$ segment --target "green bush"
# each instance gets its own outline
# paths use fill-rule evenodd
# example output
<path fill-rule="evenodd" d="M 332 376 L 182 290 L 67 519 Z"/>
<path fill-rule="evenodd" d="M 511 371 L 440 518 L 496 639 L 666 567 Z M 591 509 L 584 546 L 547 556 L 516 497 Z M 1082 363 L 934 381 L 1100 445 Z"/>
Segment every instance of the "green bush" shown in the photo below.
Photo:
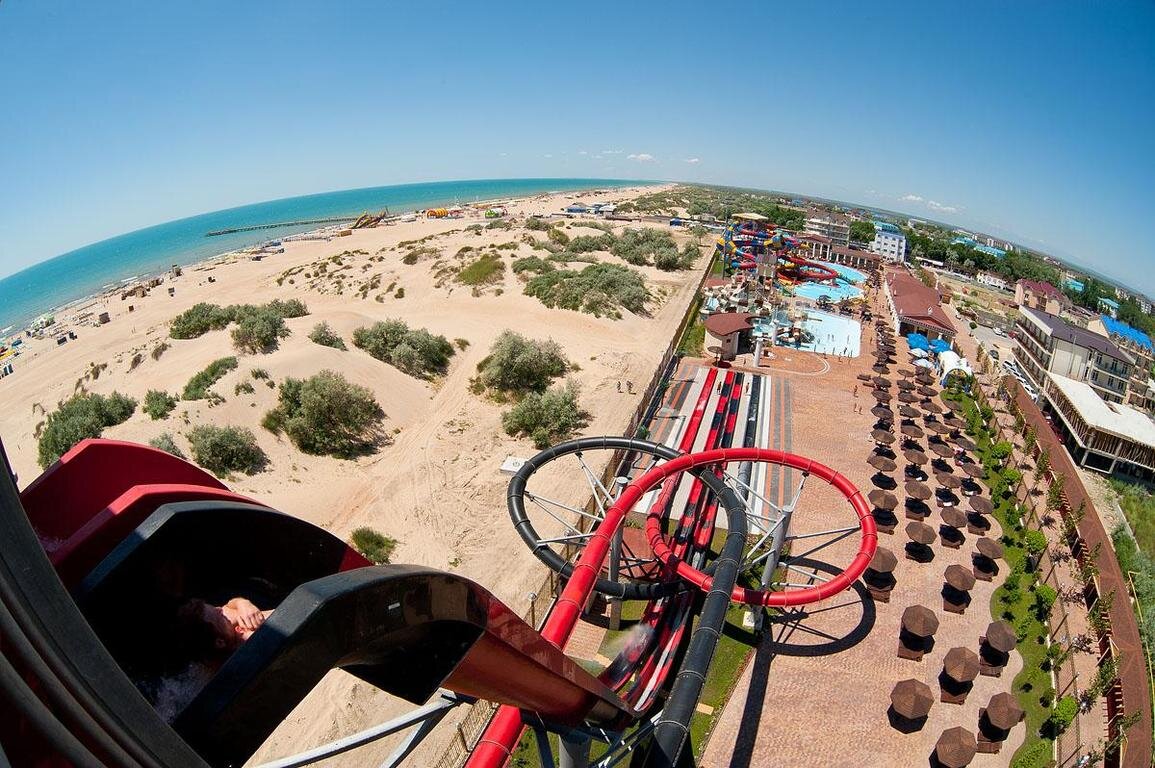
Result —
<path fill-rule="evenodd" d="M 63 403 L 58 410 L 48 415 L 38 442 L 38 460 L 41 467 L 46 468 L 57 460 L 76 444 L 85 439 L 100 437 L 104 429 L 125 422 L 135 411 L 138 401 L 114 391 L 111 395 L 85 394 L 76 395 Z"/>
<path fill-rule="evenodd" d="M 558 227 L 552 227 L 548 229 L 547 234 L 548 240 L 553 243 L 563 246 L 569 243 L 570 239 L 569 236 Z"/>
<path fill-rule="evenodd" d="M 369 327 L 362 327 L 355 330 L 353 336 L 353 344 L 377 359 L 395 366 L 400 370 L 416 377 L 425 378 L 444 373 L 454 352 L 453 346 L 444 336 L 434 335 L 423 329 L 411 329 L 401 320 L 388 320 Z"/>
<path fill-rule="evenodd" d="M 314 326 L 313 330 L 309 333 L 309 339 L 319 345 L 335 348 L 343 351 L 347 349 L 346 345 L 342 338 L 333 331 L 327 323 L 321 322 Z"/>
<path fill-rule="evenodd" d="M 309 314 L 307 307 L 304 302 L 298 299 L 290 299 L 288 300 L 274 300 L 264 305 L 268 310 L 281 317 L 287 319 L 305 316 Z"/>
<path fill-rule="evenodd" d="M 568 382 L 563 386 L 553 388 L 543 393 L 531 392 L 501 417 L 506 433 L 512 436 L 528 435 L 538 449 L 543 449 L 555 442 L 566 439 L 587 423 L 587 416 L 577 404 L 578 390 L 576 383 Z"/>
<path fill-rule="evenodd" d="M 545 390 L 554 378 L 561 376 L 569 369 L 570 363 L 556 342 L 531 340 L 506 329 L 495 341 L 488 356 L 478 366 L 480 384 L 484 387 L 502 392 L 521 393 L 531 391 L 541 392 Z"/>
<path fill-rule="evenodd" d="M 202 467 L 219 476 L 225 476 L 232 472 L 252 474 L 262 469 L 267 461 L 267 457 L 257 443 L 254 435 L 249 429 L 237 427 L 220 427 L 208 425 L 200 425 L 190 430 L 187 435 L 191 448 L 194 461 Z"/>
<path fill-rule="evenodd" d="M 456 281 L 466 285 L 479 286 L 493 284 L 501 281 L 505 271 L 505 265 L 500 256 L 493 254 L 484 254 L 460 271 L 456 276 Z"/>
<path fill-rule="evenodd" d="M 548 222 L 541 218 L 536 216 L 532 216 L 527 218 L 524 225 L 526 229 L 534 231 L 547 231 L 552 227 Z"/>
<path fill-rule="evenodd" d="M 240 351 L 253 354 L 270 352 L 276 349 L 280 339 L 291 335 L 282 316 L 265 306 L 249 312 L 245 312 L 232 332 L 232 340 L 235 347 Z"/>
<path fill-rule="evenodd" d="M 644 312 L 649 295 L 643 277 L 634 270 L 614 264 L 593 264 L 578 272 L 570 270 L 558 270 L 539 274 L 529 280 L 524 289 L 525 294 L 536 297 L 546 306 L 585 312 L 597 316 L 621 317 L 620 308 L 638 314 Z"/>
<path fill-rule="evenodd" d="M 614 245 L 617 239 L 611 234 L 605 233 L 597 236 L 589 235 L 580 235 L 572 238 L 566 246 L 566 250 L 572 253 L 578 254 L 596 251 L 609 251 Z"/>
<path fill-rule="evenodd" d="M 193 376 L 185 386 L 182 395 L 182 400 L 195 400 L 206 399 L 209 395 L 209 388 L 227 373 L 237 368 L 238 364 L 236 357 L 228 357 L 215 360 L 204 369 Z"/>
<path fill-rule="evenodd" d="M 395 539 L 384 535 L 374 529 L 366 527 L 361 527 L 354 530 L 351 535 L 352 546 L 367 559 L 378 565 L 384 565 L 389 564 L 392 554 L 398 543 Z"/>
<path fill-rule="evenodd" d="M 234 386 L 234 395 L 238 396 L 242 394 L 253 394 L 255 390 L 253 385 L 248 381 L 241 381 Z"/>
<path fill-rule="evenodd" d="M 143 410 L 154 420 L 159 420 L 167 417 L 176 406 L 177 402 L 176 398 L 164 391 L 153 390 L 149 390 L 144 397 L 143 406 Z"/>
<path fill-rule="evenodd" d="M 165 432 L 153 438 L 149 442 L 149 446 L 166 452 L 181 459 L 186 459 L 185 455 L 177 445 L 173 437 L 170 433 Z"/>
<path fill-rule="evenodd" d="M 1057 590 L 1046 584 L 1038 584 L 1035 590 L 1035 604 L 1036 614 L 1040 621 L 1046 621 L 1050 614 L 1057 599 L 1058 595 Z"/>
<path fill-rule="evenodd" d="M 1045 768 L 1052 764 L 1054 751 L 1053 742 L 1048 740 L 1039 740 L 1019 752 L 1010 763 L 1010 768 Z"/>
<path fill-rule="evenodd" d="M 202 302 L 197 304 L 173 318 L 170 324 L 170 336 L 175 339 L 189 339 L 198 337 L 210 331 L 223 329 L 233 320 L 233 316 L 228 309 L 209 303 Z"/>
<path fill-rule="evenodd" d="M 1049 727 L 1056 733 L 1061 733 L 1067 729 L 1074 720 L 1078 713 L 1078 706 L 1076 698 L 1072 695 L 1067 695 L 1059 699 L 1054 708 L 1048 720 Z"/>
<path fill-rule="evenodd" d="M 697 248 L 690 244 L 682 251 L 678 250 L 675 240 L 667 230 L 647 229 L 626 229 L 612 246 L 611 251 L 614 255 L 633 265 L 644 265 L 653 264 L 661 269 L 669 271 L 686 268 L 696 260 L 698 255 Z"/>
<path fill-rule="evenodd" d="M 1023 536 L 1023 543 L 1024 547 L 1029 554 L 1037 556 L 1043 553 L 1047 547 L 1047 540 L 1045 534 L 1037 530 L 1027 530 Z"/>
<path fill-rule="evenodd" d="M 515 260 L 512 264 L 512 270 L 516 275 L 527 271 L 536 273 L 553 271 L 557 268 L 548 261 L 536 256 L 529 256 Z"/>
<path fill-rule="evenodd" d="M 339 374 L 326 370 L 304 380 L 288 378 L 281 385 L 278 406 L 263 417 L 262 425 L 274 433 L 284 432 L 298 449 L 306 453 L 347 458 L 364 453 L 374 446 L 379 436 L 379 426 L 384 415 L 373 395 L 367 388 L 350 383 Z"/>
<path fill-rule="evenodd" d="M 270 377 L 266 369 L 260 368 L 253 368 L 250 373 L 252 378 L 258 380 L 266 380 Z"/>
<path fill-rule="evenodd" d="M 159 359 L 170 347 L 168 343 L 163 341 L 154 346 L 150 354 L 154 361 Z"/>

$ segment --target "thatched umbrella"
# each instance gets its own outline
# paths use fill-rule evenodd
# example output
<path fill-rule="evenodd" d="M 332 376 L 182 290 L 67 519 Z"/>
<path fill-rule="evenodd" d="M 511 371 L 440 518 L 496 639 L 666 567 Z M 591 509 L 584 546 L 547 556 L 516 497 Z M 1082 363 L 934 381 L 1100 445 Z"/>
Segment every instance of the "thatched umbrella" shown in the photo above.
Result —
<path fill-rule="evenodd" d="M 868 493 L 868 499 L 873 506 L 879 509 L 890 511 L 894 510 L 897 506 L 898 502 L 894 494 L 878 489 L 874 489 Z"/>
<path fill-rule="evenodd" d="M 929 458 L 925 453 L 919 450 L 911 449 L 903 451 L 903 456 L 910 464 L 917 465 L 924 465 L 928 462 Z"/>
<path fill-rule="evenodd" d="M 966 514 L 961 510 L 956 507 L 947 507 L 942 509 L 941 513 L 941 517 L 945 525 L 957 529 L 966 525 Z"/>
<path fill-rule="evenodd" d="M 962 482 L 959 478 L 954 475 L 942 472 L 936 473 L 936 479 L 940 486 L 950 489 L 955 489 L 961 486 Z"/>
<path fill-rule="evenodd" d="M 952 564 L 945 569 L 944 576 L 944 581 L 955 589 L 964 592 L 969 591 L 975 584 L 976 580 L 972 572 L 963 566 L 958 564 Z"/>
<path fill-rule="evenodd" d="M 920 482 L 914 481 L 909 481 L 905 483 L 904 490 L 909 497 L 924 501 L 930 499 L 932 494 L 928 486 Z"/>
<path fill-rule="evenodd" d="M 943 418 L 942 421 L 954 429 L 964 429 L 967 425 L 965 421 L 954 415 L 950 415 Z"/>
<path fill-rule="evenodd" d="M 1003 731 L 1008 731 L 1023 719 L 1024 711 L 1013 694 L 1006 692 L 1002 692 L 992 696 L 986 708 L 986 716 L 989 722 L 997 729 Z"/>
<path fill-rule="evenodd" d="M 974 496 L 969 498 L 969 504 L 972 510 L 981 515 L 989 515 L 993 513 L 994 506 L 990 499 L 980 496 Z"/>
<path fill-rule="evenodd" d="M 988 627 L 986 633 L 986 643 L 996 650 L 1005 653 L 1009 653 L 1016 647 L 1017 639 L 1013 627 L 1005 621 L 998 620 L 991 623 Z"/>
<path fill-rule="evenodd" d="M 903 424 L 900 430 L 901 434 L 913 438 L 920 438 L 925 436 L 924 431 L 914 424 Z"/>
<path fill-rule="evenodd" d="M 1004 549 L 1002 544 L 994 540 L 987 537 L 980 537 L 976 543 L 976 549 L 982 556 L 993 560 L 1002 558 L 1004 554 Z"/>
<path fill-rule="evenodd" d="M 881 429 L 876 429 L 871 432 L 871 437 L 876 443 L 880 443 L 885 445 L 889 445 L 895 442 L 896 438 L 892 433 Z"/>
<path fill-rule="evenodd" d="M 861 381 L 865 382 L 869 382 L 872 378 L 870 375 L 862 373 L 857 375 L 856 378 Z"/>
<path fill-rule="evenodd" d="M 879 573 L 892 573 L 897 564 L 897 558 L 893 552 L 887 548 L 883 547 L 877 547 L 868 567 L 872 570 Z"/>
<path fill-rule="evenodd" d="M 939 456 L 946 458 L 954 455 L 954 451 L 947 444 L 940 442 L 933 442 L 928 445 L 929 450 Z"/>
<path fill-rule="evenodd" d="M 934 388 L 925 384 L 919 386 L 917 391 L 925 397 L 933 397 L 937 392 Z"/>
<path fill-rule="evenodd" d="M 898 411 L 900 415 L 906 418 L 916 418 L 922 415 L 920 411 L 909 405 L 904 404 L 899 406 Z"/>
<path fill-rule="evenodd" d="M 938 435 L 948 434 L 952 429 L 938 420 L 928 420 L 924 422 L 927 430 L 931 431 Z"/>
<path fill-rule="evenodd" d="M 908 391 L 901 391 L 898 396 L 898 400 L 903 403 L 909 404 L 914 403 L 918 401 L 918 397 L 910 392 Z"/>
<path fill-rule="evenodd" d="M 969 477 L 977 479 L 982 479 L 985 475 L 986 471 L 984 466 L 976 462 L 964 462 L 959 464 L 961 471 Z"/>
<path fill-rule="evenodd" d="M 901 380 L 897 382 L 898 388 L 908 391 L 914 389 L 915 385 L 908 380 Z"/>
<path fill-rule="evenodd" d="M 925 401 L 920 404 L 924 411 L 937 414 L 942 413 L 942 408 L 938 405 L 932 401 Z"/>
<path fill-rule="evenodd" d="M 912 521 L 907 524 L 905 531 L 912 542 L 923 545 L 930 545 L 935 539 L 935 531 L 928 525 L 919 521 Z"/>
<path fill-rule="evenodd" d="M 872 454 L 867 463 L 877 470 L 884 473 L 893 472 L 897 467 L 896 462 L 883 456 L 876 454 Z"/>
<path fill-rule="evenodd" d="M 933 693 L 929 686 L 920 680 L 912 679 L 907 679 L 896 684 L 892 690 L 891 697 L 891 703 L 895 712 L 906 719 L 915 720 L 925 717 L 929 712 L 934 699 Z"/>
<path fill-rule="evenodd" d="M 965 768 L 971 761 L 977 752 L 977 745 L 975 737 L 970 731 L 960 726 L 957 726 L 944 731 L 937 742 L 935 748 L 935 755 L 939 763 L 946 768 Z"/>
<path fill-rule="evenodd" d="M 889 372 L 889 367 L 880 363 L 873 366 L 872 369 L 875 373 L 884 374 Z"/>
<path fill-rule="evenodd" d="M 953 438 L 953 440 L 956 446 L 966 451 L 974 451 L 978 448 L 971 439 L 963 435 L 960 435 Z"/>
<path fill-rule="evenodd" d="M 915 377 L 915 370 L 908 368 L 903 368 L 898 370 L 898 373 L 902 376 L 906 378 Z"/>
<path fill-rule="evenodd" d="M 889 392 L 881 390 L 873 390 L 872 395 L 878 402 L 882 403 L 889 402 L 892 398 L 892 396 Z"/>
<path fill-rule="evenodd" d="M 944 672 L 953 680 L 960 683 L 973 682 L 979 673 L 979 659 L 977 653 L 969 648 L 963 647 L 956 647 L 948 651 L 944 658 Z"/>
<path fill-rule="evenodd" d="M 922 605 L 912 605 L 905 609 L 902 616 L 901 625 L 903 630 L 917 637 L 926 638 L 934 635 L 939 626 L 939 619 L 932 610 Z"/>
<path fill-rule="evenodd" d="M 871 414 L 878 418 L 883 419 L 881 418 L 893 419 L 893 412 L 887 407 L 881 405 L 877 405 L 871 409 Z"/>

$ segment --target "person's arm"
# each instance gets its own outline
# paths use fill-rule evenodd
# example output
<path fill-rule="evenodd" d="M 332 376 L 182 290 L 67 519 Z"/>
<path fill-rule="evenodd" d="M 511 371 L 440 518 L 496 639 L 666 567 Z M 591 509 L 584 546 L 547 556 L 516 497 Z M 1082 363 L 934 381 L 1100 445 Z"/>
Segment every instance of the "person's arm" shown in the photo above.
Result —
<path fill-rule="evenodd" d="M 235 597 L 227 605 L 234 615 L 238 627 L 252 632 L 258 629 L 272 611 L 263 611 L 250 601 L 242 597 Z"/>

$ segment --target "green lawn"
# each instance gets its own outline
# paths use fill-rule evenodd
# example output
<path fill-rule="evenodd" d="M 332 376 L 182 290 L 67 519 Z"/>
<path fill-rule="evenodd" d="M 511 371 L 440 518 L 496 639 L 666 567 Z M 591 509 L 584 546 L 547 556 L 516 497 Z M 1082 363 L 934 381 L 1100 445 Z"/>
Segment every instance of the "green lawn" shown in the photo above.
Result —
<path fill-rule="evenodd" d="M 1140 550 L 1149 556 L 1155 556 L 1155 496 L 1143 487 L 1135 484 L 1113 479 L 1110 484 L 1118 497 L 1118 501 L 1133 532 Z"/>

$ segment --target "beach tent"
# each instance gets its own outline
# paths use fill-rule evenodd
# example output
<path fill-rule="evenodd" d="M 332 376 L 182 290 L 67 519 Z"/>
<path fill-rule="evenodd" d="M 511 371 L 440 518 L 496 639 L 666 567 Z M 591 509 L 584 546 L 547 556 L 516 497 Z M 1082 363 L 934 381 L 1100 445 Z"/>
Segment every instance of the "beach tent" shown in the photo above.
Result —
<path fill-rule="evenodd" d="M 944 385 L 949 376 L 953 374 L 960 373 L 968 377 L 973 376 L 973 372 L 968 362 L 950 349 L 939 353 L 938 358 L 942 373 L 941 381 Z"/>
<path fill-rule="evenodd" d="M 929 350 L 930 348 L 930 343 L 928 339 L 924 334 L 916 333 L 907 334 L 907 341 L 912 350 L 914 349 Z"/>
<path fill-rule="evenodd" d="M 926 350 L 920 349 L 911 349 L 910 352 L 911 356 L 915 358 L 925 358 L 928 354 Z"/>
<path fill-rule="evenodd" d="M 925 358 L 913 361 L 913 366 L 930 369 L 934 367 L 933 363 Z"/>

